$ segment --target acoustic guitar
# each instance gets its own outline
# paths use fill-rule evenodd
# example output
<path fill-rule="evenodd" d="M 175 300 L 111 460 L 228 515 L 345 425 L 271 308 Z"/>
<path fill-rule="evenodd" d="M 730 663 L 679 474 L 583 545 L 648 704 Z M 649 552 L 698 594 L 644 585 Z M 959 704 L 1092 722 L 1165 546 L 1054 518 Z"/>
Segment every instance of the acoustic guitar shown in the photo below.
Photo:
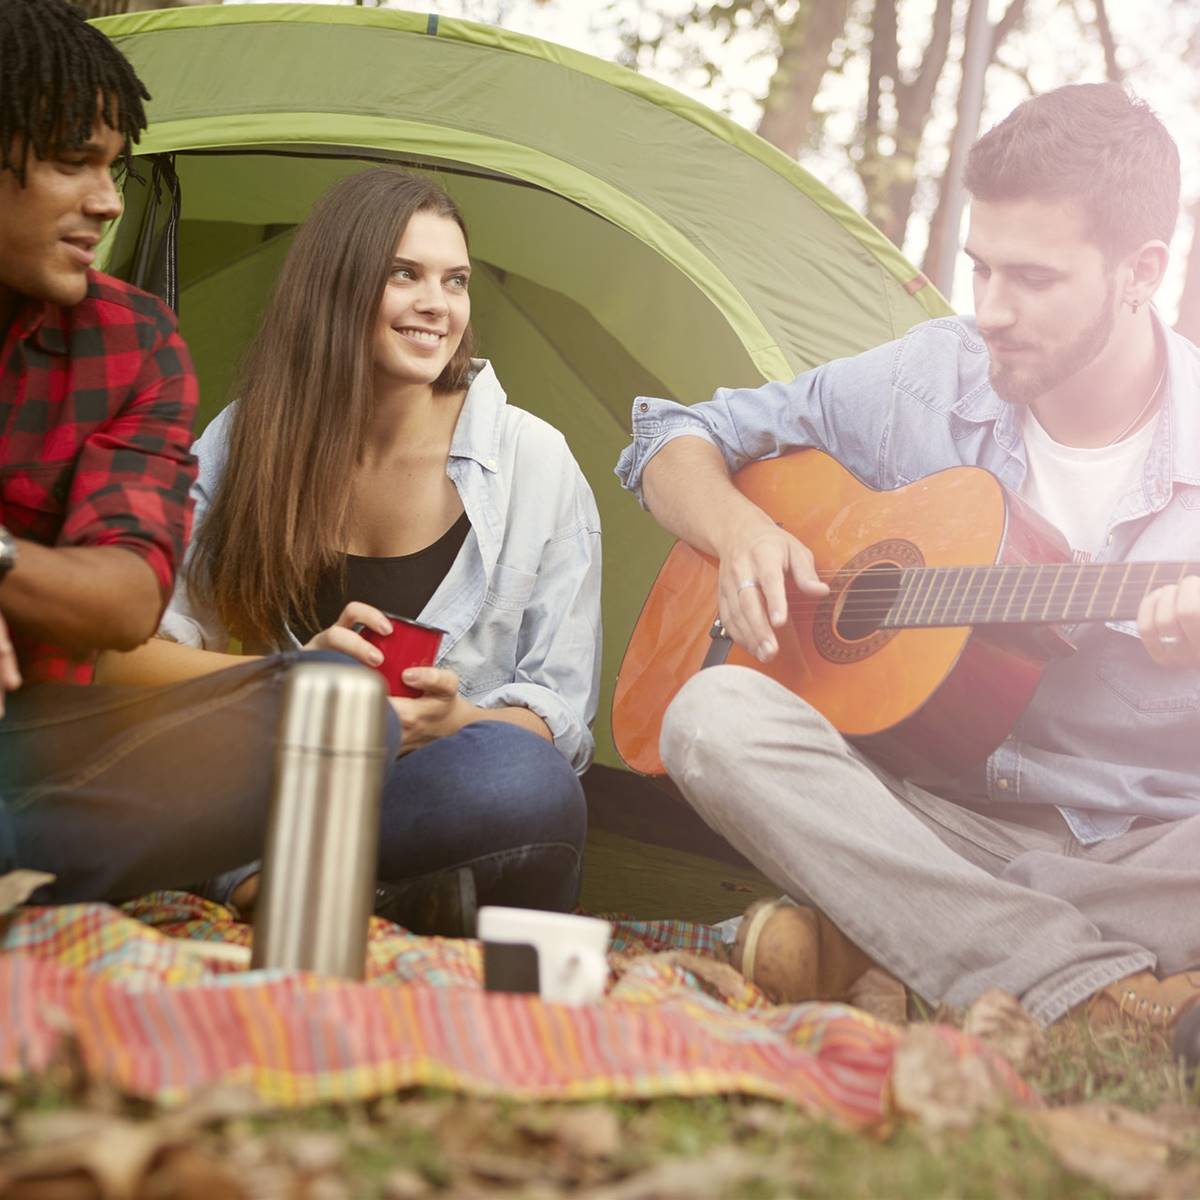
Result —
<path fill-rule="evenodd" d="M 723 662 L 750 667 L 776 680 L 811 704 L 872 758 L 904 776 L 931 768 L 954 774 L 986 757 L 1011 731 L 1051 657 L 1074 649 L 1056 626 L 1134 618 L 1146 593 L 1200 571 L 1200 564 L 1135 562 L 1074 564 L 1063 536 L 984 470 L 970 466 L 947 469 L 892 491 L 875 491 L 821 451 L 805 450 L 748 465 L 733 477 L 738 489 L 812 550 L 818 573 L 830 586 L 828 597 L 812 598 L 790 589 L 788 621 L 776 631 L 780 653 L 763 664 L 728 638 L 718 618 L 717 561 L 677 542 L 657 576 L 626 649 L 613 698 L 612 727 L 616 748 L 630 769 L 649 775 L 664 773 L 658 747 L 664 711 L 685 681 L 704 667 Z"/>

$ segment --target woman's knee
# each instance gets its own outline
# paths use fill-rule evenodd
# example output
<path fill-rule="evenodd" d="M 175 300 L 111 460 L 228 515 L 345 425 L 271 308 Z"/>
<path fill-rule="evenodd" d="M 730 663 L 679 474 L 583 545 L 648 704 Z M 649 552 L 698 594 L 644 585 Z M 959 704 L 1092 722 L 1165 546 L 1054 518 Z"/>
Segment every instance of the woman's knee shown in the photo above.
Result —
<path fill-rule="evenodd" d="M 453 736 L 463 766 L 473 773 L 479 793 L 477 805 L 495 815 L 507 814 L 507 822 L 529 843 L 565 843 L 581 849 L 586 835 L 586 807 L 582 785 L 568 762 L 549 740 L 517 726 L 498 721 L 479 721 L 467 726 Z"/>

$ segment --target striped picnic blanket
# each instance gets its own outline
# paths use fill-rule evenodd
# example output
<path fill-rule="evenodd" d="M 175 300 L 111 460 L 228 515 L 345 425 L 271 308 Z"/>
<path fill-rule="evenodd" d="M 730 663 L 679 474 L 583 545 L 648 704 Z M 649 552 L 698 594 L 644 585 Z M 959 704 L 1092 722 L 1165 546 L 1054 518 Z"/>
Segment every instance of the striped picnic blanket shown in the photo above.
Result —
<path fill-rule="evenodd" d="M 613 981 L 603 1002 L 577 1008 L 543 1003 L 537 997 L 483 992 L 479 943 L 418 937 L 373 917 L 367 982 L 359 984 L 295 973 L 254 971 L 205 961 L 180 949 L 180 937 L 248 943 L 250 931 L 225 909 L 186 894 L 164 891 L 117 909 L 100 904 L 18 909 L 0 942 L 0 1077 L 43 1068 L 63 1036 L 75 1036 L 88 1071 L 130 1094 L 170 1103 L 215 1082 L 247 1086 L 269 1105 L 288 1106 L 364 1099 L 420 1085 L 525 1099 L 632 1098 L 737 1092 L 781 1099 L 858 1128 L 889 1118 L 888 1078 L 900 1031 L 846 1006 L 820 1003 L 775 1008 L 723 960 L 717 936 L 709 927 L 673 922 L 616 922 L 612 955 Z M 960 1054 L 978 1053 L 974 1043 L 946 1029 Z"/>

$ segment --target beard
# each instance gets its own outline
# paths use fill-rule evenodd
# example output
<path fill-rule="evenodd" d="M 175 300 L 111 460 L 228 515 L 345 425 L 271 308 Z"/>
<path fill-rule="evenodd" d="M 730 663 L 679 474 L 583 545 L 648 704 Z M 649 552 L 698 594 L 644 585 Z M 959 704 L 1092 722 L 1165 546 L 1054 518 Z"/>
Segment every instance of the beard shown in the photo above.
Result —
<path fill-rule="evenodd" d="M 1100 309 L 1094 321 L 1081 332 L 1076 339 L 1057 351 L 1048 353 L 1042 363 L 1028 366 L 1005 365 L 991 358 L 989 370 L 989 380 L 994 390 L 1003 400 L 1013 405 L 1027 406 L 1091 363 L 1106 346 L 1114 328 L 1116 317 L 1115 303 L 1116 280 L 1110 280 Z"/>

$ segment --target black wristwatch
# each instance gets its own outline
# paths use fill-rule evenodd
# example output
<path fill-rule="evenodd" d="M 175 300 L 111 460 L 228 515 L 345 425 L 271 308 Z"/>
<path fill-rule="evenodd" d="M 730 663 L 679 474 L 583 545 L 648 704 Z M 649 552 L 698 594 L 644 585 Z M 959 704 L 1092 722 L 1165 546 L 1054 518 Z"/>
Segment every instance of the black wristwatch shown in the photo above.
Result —
<path fill-rule="evenodd" d="M 16 564 L 18 556 L 17 540 L 9 533 L 7 529 L 0 525 L 0 583 Z"/>

